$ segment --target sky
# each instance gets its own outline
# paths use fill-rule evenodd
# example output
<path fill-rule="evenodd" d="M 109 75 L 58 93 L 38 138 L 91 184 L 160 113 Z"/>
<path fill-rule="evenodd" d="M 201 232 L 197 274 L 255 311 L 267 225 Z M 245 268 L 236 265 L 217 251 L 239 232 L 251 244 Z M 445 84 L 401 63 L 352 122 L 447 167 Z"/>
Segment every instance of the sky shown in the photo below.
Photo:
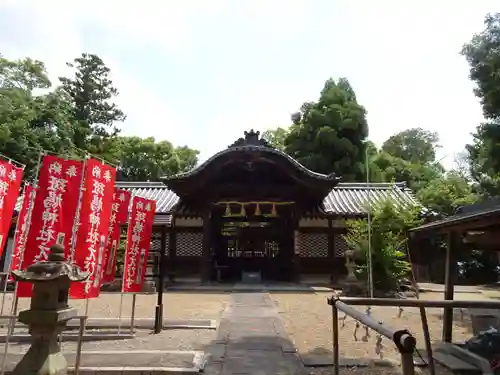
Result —
<path fill-rule="evenodd" d="M 468 64 L 459 52 L 463 44 L 482 29 L 485 14 L 499 10 L 498 0 L 459 1 L 453 0 L 349 0 L 162 0 L 99 0 L 74 1 L 62 0 L 0 0 L 0 52 L 8 58 L 32 57 L 45 62 L 54 84 L 58 77 L 70 73 L 65 63 L 85 52 L 98 54 L 111 69 L 113 80 L 120 93 L 116 101 L 127 115 L 122 134 L 167 140 L 178 146 L 187 145 L 200 151 L 201 161 L 226 147 L 250 129 L 263 130 L 290 125 L 290 116 L 303 102 L 316 100 L 327 78 L 347 77 L 355 91 L 359 102 L 366 107 L 371 140 L 380 145 L 392 134 L 415 126 L 439 132 L 442 147 L 438 155 L 447 167 L 453 167 L 453 159 L 471 139 L 470 134 L 482 120 L 482 112 L 468 76 Z"/>

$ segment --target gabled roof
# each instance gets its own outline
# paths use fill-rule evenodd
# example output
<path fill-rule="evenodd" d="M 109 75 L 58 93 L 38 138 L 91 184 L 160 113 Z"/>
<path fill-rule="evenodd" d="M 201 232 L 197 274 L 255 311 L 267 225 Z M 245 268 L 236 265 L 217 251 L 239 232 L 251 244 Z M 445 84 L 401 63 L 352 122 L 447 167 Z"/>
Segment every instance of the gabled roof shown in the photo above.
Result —
<path fill-rule="evenodd" d="M 279 170 L 285 171 L 292 181 L 305 188 L 308 194 L 315 197 L 317 201 L 321 200 L 341 179 L 333 173 L 327 175 L 313 172 L 289 155 L 273 147 L 264 139 L 260 137 L 260 132 L 251 130 L 227 148 L 217 153 L 198 166 L 189 171 L 172 176 L 166 177 L 163 180 L 168 187 L 181 197 L 198 196 L 200 191 L 205 191 L 207 185 L 214 175 L 224 175 L 225 168 L 230 164 L 237 165 L 244 170 L 251 172 L 259 169 L 263 165 L 272 165 Z"/>

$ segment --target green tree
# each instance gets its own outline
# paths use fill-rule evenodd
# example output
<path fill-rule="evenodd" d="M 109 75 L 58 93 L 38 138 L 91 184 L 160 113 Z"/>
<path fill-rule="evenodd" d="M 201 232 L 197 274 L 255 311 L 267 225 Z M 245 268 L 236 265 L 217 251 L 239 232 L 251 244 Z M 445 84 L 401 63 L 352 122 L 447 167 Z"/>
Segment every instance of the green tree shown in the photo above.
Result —
<path fill-rule="evenodd" d="M 278 127 L 274 129 L 269 129 L 263 132 L 262 137 L 264 139 L 272 146 L 278 150 L 283 151 L 285 151 L 285 142 L 288 135 L 288 130 L 284 128 Z"/>
<path fill-rule="evenodd" d="M 457 171 L 449 171 L 441 177 L 430 181 L 417 192 L 417 197 L 422 204 L 427 208 L 435 212 L 448 216 L 454 214 L 458 207 L 474 203 L 478 200 L 478 196 L 472 191 L 472 187 L 464 177 Z"/>
<path fill-rule="evenodd" d="M 445 169 L 438 163 L 428 164 L 412 163 L 399 157 L 392 155 L 385 151 L 381 151 L 371 159 L 370 166 L 374 172 L 369 174 L 374 178 L 372 181 L 377 182 L 405 182 L 410 189 L 417 192 L 431 181 L 440 178 Z"/>
<path fill-rule="evenodd" d="M 84 53 L 71 63 L 67 63 L 68 66 L 75 69 L 74 77 L 60 77 L 61 88 L 70 99 L 72 114 L 74 121 L 74 142 L 76 147 L 100 154 L 105 151 L 101 147 L 107 143 L 101 140 L 118 135 L 119 131 L 116 123 L 125 120 L 126 116 L 112 100 L 118 95 L 118 91 L 109 77 L 111 71 L 97 55 Z"/>
<path fill-rule="evenodd" d="M 410 265 L 406 258 L 406 234 L 408 229 L 419 225 L 422 221 L 420 217 L 421 207 L 396 207 L 391 199 L 380 201 L 372 207 L 371 241 L 372 263 L 374 289 L 385 291 L 395 291 L 402 281 L 409 276 L 411 269 Z M 349 248 L 355 251 L 358 277 L 363 280 L 367 280 L 367 263 L 369 247 L 369 226 L 367 220 L 350 220 L 347 224 L 347 233 L 344 237 Z"/>
<path fill-rule="evenodd" d="M 439 137 L 437 133 L 425 130 L 421 128 L 411 128 L 395 134 L 383 143 L 382 150 L 390 155 L 404 160 L 411 163 L 427 164 L 435 162 L 436 156 L 436 150 L 440 147 L 439 142 Z"/>
<path fill-rule="evenodd" d="M 198 151 L 184 147 L 174 148 L 170 142 L 166 141 L 156 142 L 153 137 L 148 138 L 132 137 L 118 137 L 115 141 L 115 154 L 112 160 L 120 165 L 121 179 L 129 181 L 158 181 L 163 177 L 183 172 L 190 169 L 196 164 L 197 160 Z"/>
<path fill-rule="evenodd" d="M 73 149 L 70 135 L 71 129 L 68 113 L 65 109 L 65 98 L 58 90 L 45 95 L 34 95 L 32 91 L 50 88 L 51 84 L 44 66 L 42 62 L 28 58 L 20 60 L 9 60 L 1 57 L 0 62 L 0 152 L 13 159 L 26 164 L 25 177 L 29 178 L 33 177 L 39 151 L 43 149 L 52 152 L 73 156 Z"/>
<path fill-rule="evenodd" d="M 285 141 L 285 151 L 305 166 L 314 171 L 327 174 L 333 172 L 342 177 L 344 181 L 362 181 L 364 176 L 365 150 L 365 140 L 368 135 L 368 128 L 365 108 L 357 102 L 353 89 L 344 77 L 335 82 L 332 78 L 326 82 L 317 102 L 307 102 L 302 105 L 300 111 L 292 115 L 293 124 Z"/>
<path fill-rule="evenodd" d="M 472 178 L 477 182 L 479 191 L 485 196 L 495 196 L 500 194 L 500 59 L 500 13 L 486 15 L 484 23 L 485 27 L 483 31 L 474 35 L 470 41 L 463 46 L 462 53 L 468 61 L 470 69 L 470 78 L 476 85 L 474 93 L 480 100 L 484 115 L 487 121 L 479 125 L 473 135 L 473 142 L 466 147 L 469 153 Z"/>

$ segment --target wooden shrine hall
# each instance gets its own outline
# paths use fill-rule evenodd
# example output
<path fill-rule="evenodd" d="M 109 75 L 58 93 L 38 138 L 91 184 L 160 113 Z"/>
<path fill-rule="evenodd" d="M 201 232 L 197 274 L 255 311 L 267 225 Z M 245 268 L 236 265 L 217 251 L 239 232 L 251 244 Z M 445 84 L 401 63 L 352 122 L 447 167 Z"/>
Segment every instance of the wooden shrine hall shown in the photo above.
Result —
<path fill-rule="evenodd" d="M 147 278 L 155 277 L 163 264 L 163 276 L 179 280 L 184 278 L 223 282 L 298 281 L 304 276 L 334 282 L 346 275 L 344 252 L 346 247 L 343 237 L 346 219 L 365 218 L 369 203 L 389 199 L 400 205 L 416 205 L 416 200 L 404 184 L 372 183 L 341 183 L 340 176 L 319 174 L 309 170 L 288 155 L 272 147 L 256 132 L 250 131 L 227 148 L 219 152 L 189 172 L 166 178 L 161 182 L 117 182 L 117 187 L 131 191 L 133 195 L 156 200 L 157 207 Z M 7 247 L 4 258 L 11 253 Z"/>
<path fill-rule="evenodd" d="M 163 270 L 170 278 L 199 277 L 203 282 L 216 281 L 222 282 L 299 281 L 303 275 L 320 276 L 334 281 L 346 273 L 344 253 L 346 247 L 343 237 L 346 219 L 366 217 L 367 203 L 389 198 L 402 205 L 415 205 L 416 201 L 404 184 L 387 184 L 341 183 L 339 176 L 319 174 L 309 170 L 288 155 L 272 147 L 253 130 L 232 144 L 189 172 L 166 178 L 162 182 L 118 182 L 118 187 L 130 190 L 134 195 L 157 200 L 157 209 L 149 271 L 158 270 L 156 252 L 162 259 Z"/>

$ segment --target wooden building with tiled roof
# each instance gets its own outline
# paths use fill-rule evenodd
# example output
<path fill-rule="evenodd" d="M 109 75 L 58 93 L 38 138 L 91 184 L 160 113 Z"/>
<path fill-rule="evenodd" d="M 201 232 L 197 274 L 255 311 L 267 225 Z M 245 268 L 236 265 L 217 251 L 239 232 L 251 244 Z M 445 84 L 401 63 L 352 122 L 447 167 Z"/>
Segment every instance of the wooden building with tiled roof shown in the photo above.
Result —
<path fill-rule="evenodd" d="M 310 171 L 288 155 L 272 147 L 255 132 L 251 131 L 227 148 L 216 154 L 189 172 L 166 178 L 161 182 L 117 182 L 117 187 L 131 191 L 133 195 L 156 200 L 157 206 L 149 271 L 158 268 L 158 260 L 162 257 L 163 275 L 198 277 L 204 282 L 219 281 L 237 282 L 251 275 L 262 281 L 298 281 L 304 275 L 313 275 L 336 279 L 342 278 L 346 271 L 344 253 L 346 245 L 343 239 L 346 219 L 366 217 L 369 204 L 388 199 L 401 206 L 416 205 L 417 201 L 403 183 L 343 183 L 335 174 L 325 175 Z"/>
<path fill-rule="evenodd" d="M 220 152 L 189 172 L 167 178 L 162 182 L 118 182 L 118 187 L 130 190 L 134 195 L 156 200 L 157 204 L 153 242 L 153 253 L 163 254 L 165 268 L 170 275 L 198 277 L 203 281 L 240 281 L 250 274 L 263 281 L 298 281 L 302 275 L 320 275 L 337 279 L 345 274 L 344 244 L 345 219 L 366 217 L 369 203 L 389 199 L 402 206 L 419 204 L 404 184 L 372 183 L 342 183 L 338 176 L 318 174 L 307 169 L 288 155 L 271 147 L 252 130 L 228 148 Z"/>

